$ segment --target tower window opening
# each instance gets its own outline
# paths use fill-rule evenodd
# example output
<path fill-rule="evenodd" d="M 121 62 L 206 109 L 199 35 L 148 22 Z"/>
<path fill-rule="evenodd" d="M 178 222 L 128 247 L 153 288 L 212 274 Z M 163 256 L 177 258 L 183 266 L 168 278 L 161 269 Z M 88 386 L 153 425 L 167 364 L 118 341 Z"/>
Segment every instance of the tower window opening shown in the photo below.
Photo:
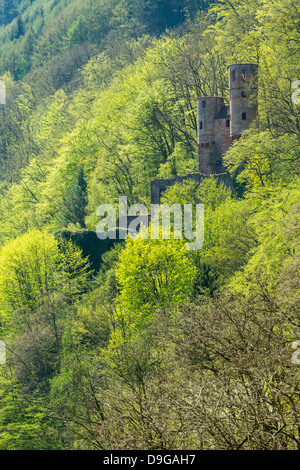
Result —
<path fill-rule="evenodd" d="M 244 80 L 245 82 L 246 78 L 246 74 L 245 70 L 242 70 L 242 80 Z"/>
<path fill-rule="evenodd" d="M 202 102 L 202 108 L 205 108 L 206 104 L 205 100 L 203 101 Z"/>
<path fill-rule="evenodd" d="M 230 127 L 230 120 L 228 119 L 226 119 L 226 127 Z"/>
<path fill-rule="evenodd" d="M 236 72 L 237 71 L 233 70 L 232 75 L 232 80 L 235 81 L 236 77 Z"/>
<path fill-rule="evenodd" d="M 200 130 L 204 129 L 203 128 L 203 123 L 201 122 L 200 121 L 199 126 Z"/>
<path fill-rule="evenodd" d="M 246 112 L 243 112 L 242 115 L 242 120 L 246 120 Z"/>
<path fill-rule="evenodd" d="M 245 98 L 246 96 L 246 92 L 243 90 L 241 94 L 242 98 Z"/>

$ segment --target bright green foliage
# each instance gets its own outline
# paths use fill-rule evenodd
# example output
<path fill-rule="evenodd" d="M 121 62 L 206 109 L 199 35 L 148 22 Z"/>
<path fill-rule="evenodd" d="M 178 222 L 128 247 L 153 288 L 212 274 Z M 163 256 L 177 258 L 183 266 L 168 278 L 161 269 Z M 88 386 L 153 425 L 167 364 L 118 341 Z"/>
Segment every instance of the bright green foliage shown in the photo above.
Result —
<path fill-rule="evenodd" d="M 56 280 L 56 290 L 58 290 L 59 283 L 61 283 L 61 290 L 71 301 L 75 300 L 78 295 L 84 293 L 87 287 L 88 282 L 91 278 L 92 272 L 90 263 L 88 259 L 82 257 L 82 251 L 69 240 L 62 240 L 58 242 L 59 254 L 59 259 L 57 267 Z"/>
<path fill-rule="evenodd" d="M 53 235 L 36 231 L 32 231 L 12 241 L 7 245 L 2 248 L 0 260 L 1 266 L 0 289 L 2 308 L 4 312 L 20 309 L 23 307 L 33 309 L 39 305 L 41 298 L 53 290 L 55 283 L 55 272 L 59 258 L 58 248 L 55 239 Z"/>
<path fill-rule="evenodd" d="M 218 207 L 223 204 L 230 203 L 234 196 L 233 190 L 230 188 L 225 186 L 225 184 L 223 183 L 218 184 L 217 180 L 213 177 L 209 177 L 201 182 L 196 192 L 196 200 L 205 205 L 206 210 L 213 211 Z"/>
<path fill-rule="evenodd" d="M 205 205 L 205 210 L 213 211 L 220 205 L 231 200 L 233 196 L 232 190 L 224 185 L 224 183 L 219 184 L 217 179 L 212 176 L 205 178 L 198 184 L 191 180 L 186 180 L 181 183 L 177 183 L 169 187 L 162 196 L 161 202 L 170 205 L 177 203 L 183 206 L 185 204 L 201 204 Z"/>
<path fill-rule="evenodd" d="M 59 449 L 63 448 L 63 444 L 53 426 L 53 422 L 47 418 L 47 405 L 43 399 L 33 396 L 27 396 L 20 394 L 20 385 L 1 368 L 0 373 L 0 450 L 42 450 Z"/>
<path fill-rule="evenodd" d="M 133 321 L 137 325 L 143 321 L 143 317 L 157 311 L 164 311 L 167 307 L 187 300 L 191 291 L 195 274 L 195 270 L 188 257 L 184 242 L 180 240 L 145 240 L 139 237 L 135 239 L 127 238 L 126 247 L 120 254 L 120 260 L 115 274 L 120 285 L 120 294 L 117 301 L 120 309 L 128 313 L 129 323 Z"/>
<path fill-rule="evenodd" d="M 212 177 L 204 179 L 199 185 L 191 181 L 185 181 L 181 184 L 177 184 L 167 189 L 162 198 L 162 202 L 170 205 L 178 203 L 182 205 L 187 204 L 203 204 L 205 216 L 204 221 L 204 244 L 203 249 L 191 252 L 190 256 L 197 268 L 196 291 L 208 288 L 210 293 L 242 265 L 246 262 L 249 251 L 253 244 L 251 231 L 246 223 L 250 206 L 247 202 L 235 199 L 232 190 Z"/>
<path fill-rule="evenodd" d="M 273 183 L 277 183 L 281 181 L 292 181 L 299 170 L 298 145 L 298 138 L 293 135 L 282 135 L 275 138 L 269 130 L 257 132 L 245 132 L 239 142 L 235 143 L 228 151 L 224 159 L 231 173 L 238 172 L 237 180 L 247 184 L 247 188 L 255 190 L 260 187 L 268 186 Z"/>
<path fill-rule="evenodd" d="M 293 264 L 299 254 L 300 243 L 299 236 L 299 211 L 300 193 L 299 188 L 291 185 L 289 188 L 283 187 L 277 187 L 275 191 L 272 187 L 266 188 L 257 196 L 253 197 L 252 206 L 256 205 L 260 209 L 248 220 L 255 233 L 257 248 L 251 252 L 252 255 L 244 269 L 244 273 L 237 273 L 232 280 L 232 286 L 237 290 L 246 293 L 251 286 L 250 280 L 254 284 L 265 281 L 271 289 L 276 286 L 277 280 L 283 268 Z M 295 271 L 294 275 L 298 278 L 299 272 Z"/>
<path fill-rule="evenodd" d="M 62 242 L 60 246 L 54 236 L 47 232 L 32 231 L 13 240 L 2 248 L 0 256 L 1 269 L 0 282 L 1 314 L 5 319 L 8 314 L 9 318 L 12 314 L 23 310 L 33 311 L 41 305 L 46 297 L 52 294 L 56 291 L 74 299 L 78 294 L 83 292 L 89 279 L 89 262 L 81 257 L 81 251 L 68 241 Z"/>
<path fill-rule="evenodd" d="M 185 204 L 196 204 L 197 183 L 187 180 L 182 183 L 177 183 L 167 189 L 163 194 L 161 198 L 161 202 L 170 206 L 177 203 L 182 206 Z"/>

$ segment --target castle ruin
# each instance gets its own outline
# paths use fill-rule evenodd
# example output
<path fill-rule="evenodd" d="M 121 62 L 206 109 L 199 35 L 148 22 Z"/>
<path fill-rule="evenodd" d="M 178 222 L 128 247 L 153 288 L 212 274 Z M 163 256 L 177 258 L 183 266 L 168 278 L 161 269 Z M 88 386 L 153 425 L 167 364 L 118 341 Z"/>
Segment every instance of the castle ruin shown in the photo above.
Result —
<path fill-rule="evenodd" d="M 257 76 L 258 68 L 257 64 L 246 63 L 244 64 L 233 64 L 228 67 L 229 83 L 229 105 L 225 105 L 225 100 L 223 97 L 211 96 L 200 97 L 197 101 L 197 139 L 199 163 L 198 164 L 198 173 L 191 174 L 168 179 L 158 179 L 151 181 L 151 204 L 160 204 L 161 194 L 170 186 L 177 182 L 181 182 L 186 179 L 192 179 L 198 183 L 206 177 L 213 175 L 221 182 L 231 186 L 231 179 L 223 165 L 223 156 L 235 140 L 239 138 L 244 130 L 248 129 L 251 122 L 257 115 Z"/>
<path fill-rule="evenodd" d="M 225 171 L 222 160 L 222 156 L 229 148 L 235 139 L 239 138 L 244 130 L 248 129 L 250 122 L 256 117 L 257 111 L 257 102 L 256 95 L 257 85 L 256 81 L 257 73 L 257 64 L 237 64 L 229 66 L 228 70 L 229 74 L 229 90 L 230 98 L 229 105 L 225 105 L 224 98 L 218 97 L 202 97 L 197 100 L 197 112 L 198 116 L 197 125 L 197 130 L 199 162 L 199 173 L 204 175 L 219 174 Z"/>

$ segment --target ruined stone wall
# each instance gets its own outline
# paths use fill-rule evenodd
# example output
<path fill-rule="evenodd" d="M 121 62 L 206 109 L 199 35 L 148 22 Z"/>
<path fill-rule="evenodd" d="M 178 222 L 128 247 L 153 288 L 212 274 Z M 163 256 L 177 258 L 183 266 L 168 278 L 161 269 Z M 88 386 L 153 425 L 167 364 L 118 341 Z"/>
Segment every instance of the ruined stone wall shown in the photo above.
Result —
<path fill-rule="evenodd" d="M 161 204 L 161 197 L 164 192 L 168 187 L 172 186 L 177 183 L 181 183 L 188 180 L 190 181 L 194 181 L 197 185 L 206 178 L 211 175 L 205 175 L 198 173 L 192 173 L 194 174 L 189 174 L 181 176 L 177 176 L 173 178 L 163 179 L 158 179 L 152 180 L 150 184 L 151 190 L 151 204 Z M 231 176 L 227 173 L 222 173 L 224 174 L 212 175 L 217 179 L 219 183 L 224 183 L 228 187 L 230 187 L 233 191 Z"/>

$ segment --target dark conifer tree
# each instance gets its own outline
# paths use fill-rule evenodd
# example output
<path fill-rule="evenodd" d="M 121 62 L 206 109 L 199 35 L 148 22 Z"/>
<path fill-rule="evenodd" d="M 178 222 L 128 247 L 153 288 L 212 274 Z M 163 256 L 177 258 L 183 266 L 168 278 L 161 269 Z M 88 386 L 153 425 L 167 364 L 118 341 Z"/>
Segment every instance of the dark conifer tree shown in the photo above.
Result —
<path fill-rule="evenodd" d="M 87 184 L 86 180 L 84 176 L 84 172 L 81 166 L 74 180 L 63 199 L 60 209 L 58 217 L 59 222 L 61 227 L 65 227 L 69 224 L 79 224 L 81 228 L 85 228 L 85 220 L 87 201 Z"/>

